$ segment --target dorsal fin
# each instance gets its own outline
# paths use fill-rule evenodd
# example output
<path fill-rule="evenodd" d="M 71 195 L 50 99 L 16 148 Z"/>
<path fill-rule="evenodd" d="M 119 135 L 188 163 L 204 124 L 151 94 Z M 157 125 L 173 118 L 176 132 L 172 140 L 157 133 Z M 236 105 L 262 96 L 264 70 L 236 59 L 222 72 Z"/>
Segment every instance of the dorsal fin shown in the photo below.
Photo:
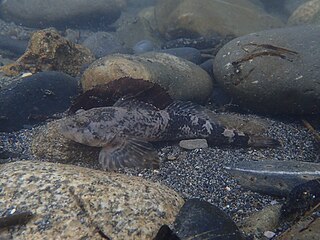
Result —
<path fill-rule="evenodd" d="M 207 119 L 209 119 L 210 118 L 206 112 L 209 111 L 209 110 L 202 106 L 189 101 L 175 101 L 169 105 L 165 110 L 169 113 L 176 114 L 174 115 L 186 116 L 195 115 L 202 118 Z"/>
<path fill-rule="evenodd" d="M 145 102 L 140 101 L 134 98 L 128 97 L 121 97 L 123 98 L 119 98 L 113 106 L 116 107 L 121 107 L 129 109 L 145 109 L 155 111 L 159 111 L 159 109 L 153 105 Z"/>

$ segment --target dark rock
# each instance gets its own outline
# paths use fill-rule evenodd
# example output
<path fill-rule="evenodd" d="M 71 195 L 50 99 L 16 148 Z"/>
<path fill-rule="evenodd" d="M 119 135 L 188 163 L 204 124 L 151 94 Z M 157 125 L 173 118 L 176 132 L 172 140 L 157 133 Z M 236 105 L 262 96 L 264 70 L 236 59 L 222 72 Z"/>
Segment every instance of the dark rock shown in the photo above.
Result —
<path fill-rule="evenodd" d="M 25 51 L 27 47 L 28 43 L 27 41 L 23 40 L 16 39 L 12 38 L 9 36 L 0 35 L 0 49 L 11 52 L 13 54 L 17 56 L 18 56 L 22 55 Z"/>
<path fill-rule="evenodd" d="M 271 195 L 283 196 L 287 196 L 295 186 L 320 177 L 320 163 L 315 163 L 292 161 L 285 161 L 269 160 L 267 161 L 249 161 L 241 162 L 233 166 L 225 167 L 234 177 L 238 179 L 242 187 L 250 189 L 250 190 L 260 192 Z"/>
<path fill-rule="evenodd" d="M 202 69 L 204 69 L 213 79 L 213 59 L 209 59 L 199 65 Z"/>
<path fill-rule="evenodd" d="M 221 86 L 229 92 L 240 105 L 261 113 L 278 114 L 315 114 L 320 113 L 320 89 L 319 70 L 320 60 L 319 56 L 320 52 L 318 41 L 320 37 L 320 26 L 301 26 L 297 27 L 270 30 L 248 35 L 235 39 L 224 46 L 218 53 L 215 59 L 214 66 L 214 76 Z"/>
<path fill-rule="evenodd" d="M 178 236 L 182 239 L 198 239 L 227 240 L 239 240 L 243 239 L 242 235 L 234 222 L 222 211 L 217 207 L 207 202 L 196 199 L 189 199 L 184 205 L 181 209 L 176 219 L 174 224 L 174 228 Z"/>
<path fill-rule="evenodd" d="M 20 129 L 26 126 L 29 126 L 40 123 L 48 118 L 52 117 L 53 114 L 65 111 L 71 105 L 71 98 L 77 95 L 78 81 L 74 78 L 59 72 L 43 72 L 25 78 L 21 78 L 12 82 L 12 83 L 0 90 L 0 131 L 12 131 Z"/>
<path fill-rule="evenodd" d="M 153 240 L 180 240 L 180 238 L 168 227 L 170 226 L 164 225 L 159 229 L 159 230 L 156 236 Z"/>
<path fill-rule="evenodd" d="M 286 220 L 293 217 L 295 218 L 299 217 L 303 215 L 308 211 L 320 204 L 320 178 L 318 179 L 312 180 L 294 187 L 290 193 L 287 200 L 281 209 L 281 219 Z"/>
<path fill-rule="evenodd" d="M 151 82 L 140 79 L 135 79 L 127 77 L 115 80 L 103 85 L 99 85 L 85 92 L 77 97 L 73 102 L 68 112 L 75 113 L 77 110 L 82 109 L 87 110 L 92 108 L 112 106 L 117 100 L 123 97 L 129 97 L 134 96 L 135 99 L 152 104 L 153 105 L 160 109 L 163 109 L 167 106 L 173 101 L 169 94 L 159 85 Z"/>

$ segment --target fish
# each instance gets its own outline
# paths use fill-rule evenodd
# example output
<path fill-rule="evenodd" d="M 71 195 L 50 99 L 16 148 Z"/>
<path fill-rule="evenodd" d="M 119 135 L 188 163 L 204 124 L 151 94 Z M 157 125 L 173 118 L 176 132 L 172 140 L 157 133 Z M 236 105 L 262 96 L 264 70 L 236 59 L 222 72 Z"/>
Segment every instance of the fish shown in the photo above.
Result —
<path fill-rule="evenodd" d="M 229 129 L 213 121 L 206 112 L 207 108 L 191 102 L 175 101 L 165 108 L 161 110 L 150 104 L 133 99 L 120 98 L 112 107 L 102 107 L 79 111 L 74 115 L 68 116 L 61 120 L 59 128 L 60 133 L 66 138 L 73 141 L 90 146 L 102 148 L 99 154 L 99 162 L 104 170 L 113 170 L 125 167 L 136 167 L 155 168 L 159 167 L 159 158 L 157 152 L 151 142 L 169 141 L 187 139 L 203 138 L 207 139 L 209 145 L 230 145 L 250 147 L 271 147 L 279 144 L 278 140 L 260 136 L 251 136 L 233 129 Z"/>

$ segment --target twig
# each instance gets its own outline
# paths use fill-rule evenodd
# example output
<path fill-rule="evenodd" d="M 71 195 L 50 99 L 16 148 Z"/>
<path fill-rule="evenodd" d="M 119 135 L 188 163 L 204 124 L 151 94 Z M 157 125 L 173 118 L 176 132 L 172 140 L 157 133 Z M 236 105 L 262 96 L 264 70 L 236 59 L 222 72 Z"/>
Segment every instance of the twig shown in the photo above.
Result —
<path fill-rule="evenodd" d="M 302 120 L 302 121 L 304 125 L 314 136 L 317 142 L 320 143 L 320 135 L 307 120 L 303 119 Z"/>

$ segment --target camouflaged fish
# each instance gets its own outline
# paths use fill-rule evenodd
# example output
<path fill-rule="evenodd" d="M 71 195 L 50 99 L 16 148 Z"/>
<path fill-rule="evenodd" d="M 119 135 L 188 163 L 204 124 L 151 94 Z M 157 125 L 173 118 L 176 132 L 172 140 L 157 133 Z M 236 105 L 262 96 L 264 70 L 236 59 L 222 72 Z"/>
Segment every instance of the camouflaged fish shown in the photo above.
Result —
<path fill-rule="evenodd" d="M 212 121 L 205 112 L 205 108 L 190 102 L 174 102 L 162 111 L 152 105 L 135 100 L 127 100 L 121 99 L 113 107 L 101 107 L 79 112 L 73 116 L 67 117 L 61 121 L 61 132 L 63 136 L 76 142 L 95 147 L 102 147 L 99 156 L 99 161 L 104 170 L 110 170 L 122 167 L 156 167 L 159 163 L 159 159 L 156 151 L 150 142 L 200 138 L 206 138 L 209 145 L 229 145 L 263 147 L 270 147 L 278 144 L 277 141 L 269 138 L 256 136 L 251 136 L 225 127 Z"/>

